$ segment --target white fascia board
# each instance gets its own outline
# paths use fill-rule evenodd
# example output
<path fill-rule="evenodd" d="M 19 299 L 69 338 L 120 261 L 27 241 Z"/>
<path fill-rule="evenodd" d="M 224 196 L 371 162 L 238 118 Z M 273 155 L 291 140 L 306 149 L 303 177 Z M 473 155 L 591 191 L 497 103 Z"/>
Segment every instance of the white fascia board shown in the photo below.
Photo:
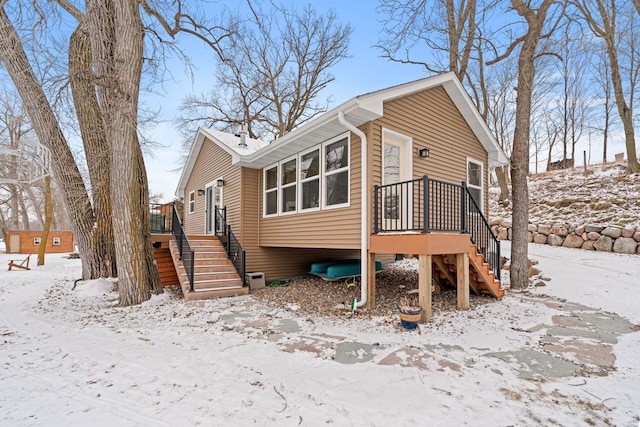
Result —
<path fill-rule="evenodd" d="M 198 156 L 203 144 L 204 144 L 205 138 L 210 140 L 232 156 L 232 163 L 235 163 L 240 156 L 227 145 L 218 141 L 217 139 L 203 128 L 199 128 L 192 145 L 186 162 L 181 174 L 175 193 L 175 197 L 184 197 L 184 193 L 187 183 L 195 165 Z"/>
<path fill-rule="evenodd" d="M 252 168 L 261 168 L 283 159 L 289 156 L 326 140 L 323 130 L 335 129 L 335 136 L 346 130 L 338 121 L 338 112 L 342 111 L 349 120 L 358 125 L 382 116 L 383 110 L 382 102 L 363 102 L 360 98 L 356 97 L 336 107 L 314 120 L 294 130 L 263 148 L 250 155 L 238 156 L 233 164 L 240 166 Z M 304 138 L 308 140 L 304 143 L 299 142 Z"/>

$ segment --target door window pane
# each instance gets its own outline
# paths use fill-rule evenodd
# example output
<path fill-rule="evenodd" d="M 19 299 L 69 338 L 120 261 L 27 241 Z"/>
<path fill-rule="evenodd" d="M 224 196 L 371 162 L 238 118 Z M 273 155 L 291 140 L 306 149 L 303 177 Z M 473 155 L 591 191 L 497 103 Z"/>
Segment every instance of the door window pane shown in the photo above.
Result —
<path fill-rule="evenodd" d="M 384 171 L 383 184 L 391 184 L 400 182 L 400 147 L 396 145 L 388 144 L 384 144 Z"/>

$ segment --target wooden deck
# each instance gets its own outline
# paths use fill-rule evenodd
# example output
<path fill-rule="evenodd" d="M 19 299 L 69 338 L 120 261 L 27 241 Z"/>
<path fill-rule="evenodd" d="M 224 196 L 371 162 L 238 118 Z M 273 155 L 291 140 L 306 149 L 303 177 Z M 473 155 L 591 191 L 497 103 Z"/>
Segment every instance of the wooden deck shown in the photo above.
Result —
<path fill-rule="evenodd" d="M 470 289 L 476 294 L 490 294 L 497 298 L 504 296 L 504 292 L 494 274 L 489 271 L 489 266 L 485 261 L 483 255 L 478 253 L 475 245 L 471 243 L 470 234 L 454 233 L 383 233 L 370 236 L 370 264 L 375 261 L 375 253 L 397 253 L 417 256 L 419 260 L 419 303 L 423 310 L 421 322 L 430 322 L 432 315 L 431 299 L 433 281 L 442 287 L 455 287 L 458 296 L 457 305 L 459 309 L 469 308 L 469 295 Z M 375 303 L 375 274 L 370 270 L 368 275 L 367 304 L 371 308 Z"/>

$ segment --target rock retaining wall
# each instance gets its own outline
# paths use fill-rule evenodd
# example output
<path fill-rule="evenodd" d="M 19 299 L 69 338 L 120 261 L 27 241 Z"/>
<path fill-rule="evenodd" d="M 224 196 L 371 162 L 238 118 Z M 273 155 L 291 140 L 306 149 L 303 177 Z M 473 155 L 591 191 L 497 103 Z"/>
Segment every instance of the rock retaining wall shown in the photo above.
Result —
<path fill-rule="evenodd" d="M 640 226 L 632 225 L 627 225 L 623 227 L 594 225 L 573 225 L 566 223 L 556 223 L 552 224 L 529 224 L 528 237 L 529 242 L 574 248 L 630 254 L 640 254 Z M 503 220 L 493 220 L 490 224 L 495 235 L 501 240 L 511 240 L 511 222 Z"/>

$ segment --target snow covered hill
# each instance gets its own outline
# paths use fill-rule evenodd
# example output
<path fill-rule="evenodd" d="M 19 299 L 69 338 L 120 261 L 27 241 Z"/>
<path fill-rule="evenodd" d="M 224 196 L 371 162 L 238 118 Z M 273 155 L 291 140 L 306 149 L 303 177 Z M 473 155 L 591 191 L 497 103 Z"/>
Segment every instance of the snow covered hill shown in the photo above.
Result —
<path fill-rule="evenodd" d="M 629 224 L 640 224 L 640 174 L 626 174 L 625 163 L 618 162 L 601 165 L 590 165 L 586 171 L 583 167 L 547 172 L 529 176 L 529 211 L 531 223 L 549 223 L 558 222 L 574 224 L 590 223 L 594 224 L 623 226 Z M 496 183 L 490 187 L 490 218 L 511 219 L 511 205 L 505 207 L 498 204 L 499 188 Z"/>

